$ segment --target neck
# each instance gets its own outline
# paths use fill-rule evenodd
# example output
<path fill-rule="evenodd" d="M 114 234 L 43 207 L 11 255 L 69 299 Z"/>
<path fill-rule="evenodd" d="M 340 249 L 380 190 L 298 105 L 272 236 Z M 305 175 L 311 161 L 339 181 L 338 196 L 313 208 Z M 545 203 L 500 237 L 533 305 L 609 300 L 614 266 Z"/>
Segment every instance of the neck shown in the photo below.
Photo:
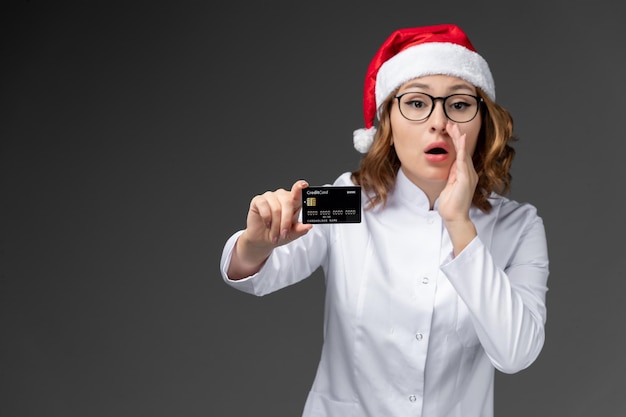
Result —
<path fill-rule="evenodd" d="M 445 187 L 447 183 L 447 179 L 439 180 L 428 180 L 413 178 L 405 173 L 405 174 L 410 181 L 424 192 L 428 198 L 429 202 L 429 206 L 432 211 L 434 209 L 435 201 L 438 199 L 441 192 Z"/>

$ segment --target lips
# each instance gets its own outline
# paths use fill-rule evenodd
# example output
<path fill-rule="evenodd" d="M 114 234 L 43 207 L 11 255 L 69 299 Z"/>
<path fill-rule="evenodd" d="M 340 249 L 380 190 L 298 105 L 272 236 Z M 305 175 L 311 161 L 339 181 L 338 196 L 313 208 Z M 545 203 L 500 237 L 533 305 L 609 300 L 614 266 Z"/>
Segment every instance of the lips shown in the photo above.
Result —
<path fill-rule="evenodd" d="M 437 155 L 441 154 L 445 154 L 449 153 L 449 148 L 447 143 L 442 141 L 438 141 L 440 142 L 434 142 L 430 144 L 425 148 L 424 152 L 428 154 L 433 154 Z"/>
<path fill-rule="evenodd" d="M 423 150 L 426 155 L 426 159 L 432 162 L 440 162 L 444 160 L 448 157 L 449 153 L 449 148 L 447 143 L 440 141 L 438 142 L 434 142 L 430 144 Z"/>

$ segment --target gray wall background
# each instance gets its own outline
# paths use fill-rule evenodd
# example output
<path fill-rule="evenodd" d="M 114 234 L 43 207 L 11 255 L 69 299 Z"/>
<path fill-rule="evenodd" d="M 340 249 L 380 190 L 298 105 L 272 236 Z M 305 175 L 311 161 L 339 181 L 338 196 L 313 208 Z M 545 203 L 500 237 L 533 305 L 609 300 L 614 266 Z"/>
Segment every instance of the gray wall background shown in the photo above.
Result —
<path fill-rule="evenodd" d="M 290 2 L 288 6 L 264 2 L 48 2 L 33 0 L 8 2 L 1 12 L 0 146 L 0 413 L 3 417 L 42 416 L 299 416 L 316 368 L 322 337 L 323 283 L 319 273 L 301 283 L 260 299 L 238 292 L 222 283 L 218 266 L 223 244 L 233 231 L 243 227 L 250 198 L 266 190 L 289 186 L 299 177 L 320 185 L 357 166 L 360 155 L 352 148 L 352 130 L 362 126 L 362 83 L 367 64 L 382 41 L 396 28 L 447 22 L 460 24 L 489 63 L 496 81 L 498 101 L 513 113 L 519 137 L 511 197 L 536 204 L 547 228 L 551 265 L 546 347 L 532 367 L 514 375 L 497 374 L 496 407 L 497 416 L 624 416 L 626 411 L 623 389 L 626 371 L 624 244 L 624 69 L 626 30 L 617 3 L 601 0 L 588 5 L 565 2 L 386 2 L 374 7 L 359 3 Z M 242 101 L 253 112 L 237 113 Z"/>

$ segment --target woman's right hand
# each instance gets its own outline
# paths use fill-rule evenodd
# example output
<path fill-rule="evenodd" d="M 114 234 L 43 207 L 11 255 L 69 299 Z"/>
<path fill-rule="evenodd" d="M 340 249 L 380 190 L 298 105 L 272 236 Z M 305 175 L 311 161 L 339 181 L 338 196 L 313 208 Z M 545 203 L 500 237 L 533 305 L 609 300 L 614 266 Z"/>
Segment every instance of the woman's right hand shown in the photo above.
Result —
<path fill-rule="evenodd" d="M 298 221 L 299 214 L 302 204 L 302 190 L 308 187 L 308 183 L 302 179 L 294 183 L 290 190 L 280 189 L 255 196 L 251 201 L 247 217 L 247 225 L 245 230 L 239 238 L 235 247 L 228 272 L 229 278 L 236 279 L 251 275 L 257 272 L 271 253 L 274 248 L 288 243 L 304 235 L 312 228 L 312 224 L 303 224 Z"/>

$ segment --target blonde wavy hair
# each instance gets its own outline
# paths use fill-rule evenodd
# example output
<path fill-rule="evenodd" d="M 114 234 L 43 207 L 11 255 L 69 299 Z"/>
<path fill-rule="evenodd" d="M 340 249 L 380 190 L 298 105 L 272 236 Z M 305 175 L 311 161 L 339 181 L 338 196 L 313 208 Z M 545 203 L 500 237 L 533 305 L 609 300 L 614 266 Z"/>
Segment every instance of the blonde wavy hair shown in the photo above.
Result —
<path fill-rule="evenodd" d="M 483 99 L 481 107 L 482 124 L 473 156 L 473 163 L 478 176 L 478 181 L 473 198 L 473 205 L 487 213 L 492 209 L 488 198 L 493 191 L 501 195 L 507 194 L 510 189 L 512 178 L 510 168 L 515 155 L 515 149 L 509 144 L 519 139 L 513 135 L 513 119 L 508 111 L 491 100 L 481 89 L 477 88 L 477 95 Z M 372 208 L 378 205 L 385 205 L 390 191 L 393 189 L 398 171 L 400 167 L 400 161 L 393 146 L 391 146 L 392 134 L 390 119 L 390 112 L 394 97 L 395 91 L 382 104 L 383 108 L 372 145 L 368 152 L 362 159 L 358 170 L 352 172 L 352 179 L 355 184 L 362 186 L 370 197 L 367 208 Z"/>

